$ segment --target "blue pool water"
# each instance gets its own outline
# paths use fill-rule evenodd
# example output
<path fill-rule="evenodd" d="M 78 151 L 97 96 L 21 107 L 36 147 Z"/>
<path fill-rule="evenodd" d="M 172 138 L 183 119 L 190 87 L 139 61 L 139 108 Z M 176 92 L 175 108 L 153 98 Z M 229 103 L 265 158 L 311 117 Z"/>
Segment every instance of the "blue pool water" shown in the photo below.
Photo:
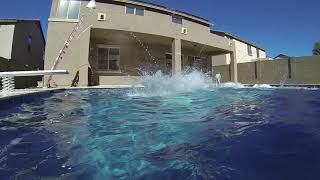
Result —
<path fill-rule="evenodd" d="M 20 101 L 12 101 L 0 104 L 0 179 L 81 179 L 86 180 L 99 179 L 186 179 L 249 180 L 253 179 L 266 180 L 283 180 L 320 179 L 320 90 L 253 88 L 235 88 L 208 88 L 162 96 L 139 94 L 131 90 L 69 90 L 41 96 L 36 95 Z"/>

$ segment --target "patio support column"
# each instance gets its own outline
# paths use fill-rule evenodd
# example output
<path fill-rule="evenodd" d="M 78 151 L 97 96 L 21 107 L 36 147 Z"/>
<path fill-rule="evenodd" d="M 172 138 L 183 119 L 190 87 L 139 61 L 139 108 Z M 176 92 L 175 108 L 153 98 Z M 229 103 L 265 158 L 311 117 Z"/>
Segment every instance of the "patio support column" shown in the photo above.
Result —
<path fill-rule="evenodd" d="M 181 39 L 174 39 L 172 43 L 172 72 L 173 76 L 175 74 L 180 74 L 181 72 L 181 68 L 182 70 L 181 65 Z"/>
<path fill-rule="evenodd" d="M 230 67 L 231 73 L 230 73 L 231 75 L 231 81 L 237 83 L 238 81 L 238 74 L 237 61 L 236 56 L 236 52 L 234 49 L 234 51 L 230 53 L 231 58 L 230 65 L 231 69 Z"/>
<path fill-rule="evenodd" d="M 82 86 L 85 87 L 89 85 L 88 78 L 89 59 L 90 38 L 91 30 L 92 29 L 89 29 L 82 34 L 78 43 L 79 43 L 80 49 L 80 53 L 78 69 L 79 73 L 79 81 L 78 86 Z"/>

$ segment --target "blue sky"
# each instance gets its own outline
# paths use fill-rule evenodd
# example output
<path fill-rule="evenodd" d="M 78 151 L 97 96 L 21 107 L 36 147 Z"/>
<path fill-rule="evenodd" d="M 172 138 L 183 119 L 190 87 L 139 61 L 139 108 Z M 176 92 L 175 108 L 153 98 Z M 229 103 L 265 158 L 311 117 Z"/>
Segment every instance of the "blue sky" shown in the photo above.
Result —
<path fill-rule="evenodd" d="M 176 9 L 188 12 L 205 18 L 210 20 L 215 24 L 213 28 L 230 32 L 243 38 L 254 42 L 267 49 L 267 53 L 271 57 L 281 53 L 293 56 L 302 56 L 311 55 L 313 46 L 316 41 L 320 40 L 320 1 L 318 0 L 231 0 L 227 1 L 209 0 L 149 0 L 152 2 Z M 0 18 L 32 18 L 41 19 L 45 34 L 47 30 L 47 21 L 50 10 L 51 0 L 1 0 L 0 11 Z"/>

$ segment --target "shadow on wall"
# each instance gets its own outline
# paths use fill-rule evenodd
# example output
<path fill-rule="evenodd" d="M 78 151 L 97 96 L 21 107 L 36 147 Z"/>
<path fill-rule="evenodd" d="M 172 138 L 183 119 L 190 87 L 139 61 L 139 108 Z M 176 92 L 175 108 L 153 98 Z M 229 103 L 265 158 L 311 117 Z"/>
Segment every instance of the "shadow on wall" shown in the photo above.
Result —
<path fill-rule="evenodd" d="M 314 85 L 312 84 L 320 85 L 320 56 L 309 56 L 307 57 L 289 57 L 291 58 L 273 60 L 244 63 L 238 64 L 238 79 L 240 83 L 247 84 L 273 84 L 278 85 L 291 84 Z M 214 73 L 220 72 L 222 75 L 222 81 L 226 82 L 230 81 L 230 65 L 225 65 L 221 66 L 214 66 L 213 69 Z"/>

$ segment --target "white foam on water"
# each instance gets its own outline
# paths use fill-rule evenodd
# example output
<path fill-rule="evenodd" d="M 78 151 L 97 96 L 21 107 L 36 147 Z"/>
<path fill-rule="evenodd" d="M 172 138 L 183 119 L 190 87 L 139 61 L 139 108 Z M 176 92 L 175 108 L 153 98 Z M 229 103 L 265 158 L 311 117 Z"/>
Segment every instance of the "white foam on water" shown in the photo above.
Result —
<path fill-rule="evenodd" d="M 275 87 L 270 86 L 272 85 L 266 84 L 256 84 L 252 87 L 254 88 L 261 89 L 274 89 Z"/>
<path fill-rule="evenodd" d="M 236 89 L 247 88 L 249 88 L 240 83 L 228 82 L 227 83 L 223 83 L 218 87 L 225 88 L 235 88 Z"/>
<path fill-rule="evenodd" d="M 319 90 L 319 88 L 304 87 L 300 87 L 296 86 L 297 87 L 292 86 L 291 88 L 291 86 L 289 87 L 273 86 L 272 86 L 268 84 L 257 84 L 252 87 L 252 88 L 265 90 L 266 89 L 271 89 L 269 90 L 276 89 L 281 89 L 296 90 Z"/>
<path fill-rule="evenodd" d="M 198 71 L 193 71 L 189 73 L 184 73 L 172 76 L 163 74 L 161 71 L 159 71 L 153 74 L 148 74 L 146 73 L 138 80 L 137 85 L 144 88 L 135 88 L 127 95 L 132 96 L 152 97 L 163 96 L 171 96 L 182 93 L 192 92 L 203 89 L 207 89 L 213 86 L 212 79 L 209 75 L 203 73 Z"/>

